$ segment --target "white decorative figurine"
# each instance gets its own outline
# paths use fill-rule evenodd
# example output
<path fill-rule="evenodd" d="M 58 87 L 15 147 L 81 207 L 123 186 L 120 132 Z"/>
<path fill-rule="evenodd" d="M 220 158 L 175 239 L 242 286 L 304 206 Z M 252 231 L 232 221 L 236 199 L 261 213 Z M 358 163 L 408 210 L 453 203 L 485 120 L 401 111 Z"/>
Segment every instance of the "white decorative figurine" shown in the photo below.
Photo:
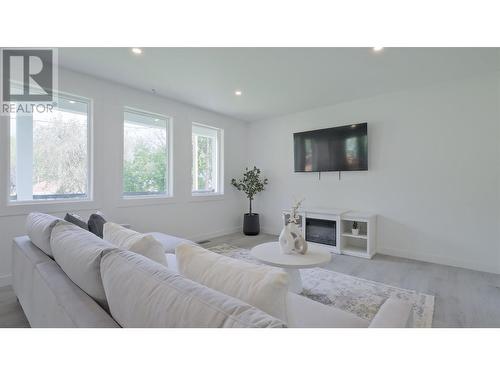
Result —
<path fill-rule="evenodd" d="M 307 243 L 302 236 L 301 231 L 297 226 L 297 224 L 299 217 L 297 212 L 300 206 L 304 199 L 298 201 L 293 205 L 288 222 L 283 229 L 280 234 L 279 238 L 279 242 L 282 252 L 286 254 L 305 254 L 307 250 Z"/>

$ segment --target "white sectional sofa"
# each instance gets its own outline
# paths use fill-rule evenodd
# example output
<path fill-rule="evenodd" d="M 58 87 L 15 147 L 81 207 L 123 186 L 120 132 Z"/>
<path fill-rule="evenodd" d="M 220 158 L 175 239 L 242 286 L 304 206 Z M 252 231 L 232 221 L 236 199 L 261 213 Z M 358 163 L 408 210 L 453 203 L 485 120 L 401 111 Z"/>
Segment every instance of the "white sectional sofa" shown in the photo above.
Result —
<path fill-rule="evenodd" d="M 94 300 L 81 289 L 65 274 L 57 263 L 31 242 L 28 236 L 14 238 L 12 247 L 13 287 L 25 314 L 31 326 L 36 328 L 41 327 L 51 328 L 66 327 L 70 328 L 89 327 L 103 327 L 110 328 L 119 326 L 113 318 Z"/>
<path fill-rule="evenodd" d="M 167 249 L 167 267 L 136 253 L 121 249 L 74 225 L 45 214 L 30 214 L 27 225 L 28 236 L 13 239 L 13 288 L 32 327 L 234 327 L 242 328 L 273 327 L 334 327 L 405 327 L 410 311 L 410 306 L 398 300 L 387 300 L 373 320 L 369 322 L 345 311 L 324 305 L 293 293 L 285 293 L 284 312 L 280 317 L 273 316 L 250 304 L 193 280 L 180 273 L 177 259 L 171 248 Z M 172 239 L 178 244 L 186 241 Z"/>

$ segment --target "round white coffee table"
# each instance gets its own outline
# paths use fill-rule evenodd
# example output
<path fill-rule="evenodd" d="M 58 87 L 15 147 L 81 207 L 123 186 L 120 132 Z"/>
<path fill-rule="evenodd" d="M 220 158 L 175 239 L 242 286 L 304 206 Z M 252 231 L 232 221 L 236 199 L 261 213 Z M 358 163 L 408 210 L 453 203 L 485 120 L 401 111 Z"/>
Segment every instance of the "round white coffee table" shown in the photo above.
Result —
<path fill-rule="evenodd" d="M 305 255 L 295 254 L 284 254 L 281 250 L 278 242 L 267 242 L 254 247 L 251 251 L 251 255 L 252 255 L 263 263 L 273 266 L 283 268 L 283 270 L 289 274 L 290 280 L 289 288 L 291 292 L 302 293 L 302 282 L 299 269 L 304 268 L 311 268 L 330 262 L 331 258 L 331 254 L 328 250 L 324 249 L 317 245 L 308 243 L 308 249 Z"/>

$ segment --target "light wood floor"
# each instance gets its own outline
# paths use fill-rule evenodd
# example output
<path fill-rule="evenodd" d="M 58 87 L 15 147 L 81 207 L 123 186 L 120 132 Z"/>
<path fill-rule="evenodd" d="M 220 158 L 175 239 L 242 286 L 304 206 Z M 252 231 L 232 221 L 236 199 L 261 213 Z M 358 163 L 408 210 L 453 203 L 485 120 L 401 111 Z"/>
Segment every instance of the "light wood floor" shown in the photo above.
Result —
<path fill-rule="evenodd" d="M 377 255 L 370 260 L 340 255 L 334 255 L 331 263 L 323 268 L 403 288 L 410 289 L 436 296 L 433 327 L 500 327 L 500 275 L 486 273 L 383 255 Z M 0 288 L 0 327 L 25 327 L 29 326 L 11 287 Z M 260 243 L 277 240 L 276 236 L 264 234 L 257 236 L 245 236 L 238 233 L 212 239 L 209 243 L 204 243 L 203 246 L 208 247 L 224 243 L 249 249 Z"/>
<path fill-rule="evenodd" d="M 29 324 L 17 299 L 11 286 L 8 286 L 0 288 L 0 328 L 22 328 L 29 327 Z"/>

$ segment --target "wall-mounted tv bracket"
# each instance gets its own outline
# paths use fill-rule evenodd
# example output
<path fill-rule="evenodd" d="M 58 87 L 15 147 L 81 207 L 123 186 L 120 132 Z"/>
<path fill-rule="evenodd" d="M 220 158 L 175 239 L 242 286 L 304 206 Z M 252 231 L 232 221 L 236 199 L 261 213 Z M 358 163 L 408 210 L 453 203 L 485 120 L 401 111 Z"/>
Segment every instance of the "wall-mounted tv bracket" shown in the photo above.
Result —
<path fill-rule="evenodd" d="M 338 171 L 338 178 L 340 182 L 341 179 L 341 171 Z M 318 179 L 320 182 L 321 178 L 321 171 L 319 171 L 318 174 Z"/>

